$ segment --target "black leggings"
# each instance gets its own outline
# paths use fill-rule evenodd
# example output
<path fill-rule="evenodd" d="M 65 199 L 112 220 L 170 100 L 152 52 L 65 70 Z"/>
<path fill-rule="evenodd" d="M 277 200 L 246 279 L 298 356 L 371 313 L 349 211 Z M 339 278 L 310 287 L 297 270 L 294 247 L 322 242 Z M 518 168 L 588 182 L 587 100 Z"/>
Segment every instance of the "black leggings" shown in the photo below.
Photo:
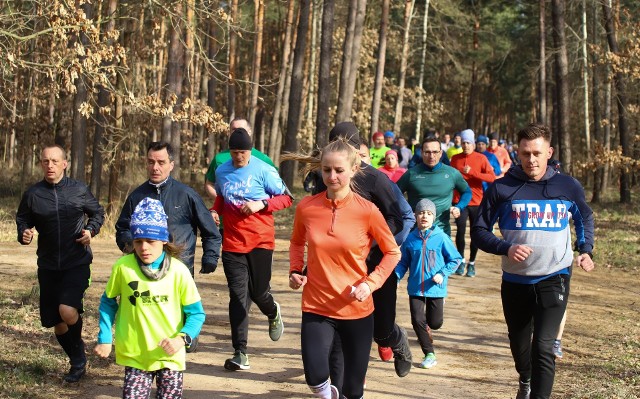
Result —
<path fill-rule="evenodd" d="M 329 358 L 332 350 L 334 338 L 339 337 L 342 344 L 342 357 L 344 364 L 342 390 L 342 395 L 347 399 L 363 397 L 364 385 L 373 335 L 373 314 L 361 319 L 348 320 L 336 319 L 307 312 L 302 313 L 301 339 L 302 357 L 304 367 L 305 379 L 309 386 L 316 386 L 325 382 L 330 377 L 330 363 Z"/>
<path fill-rule="evenodd" d="M 531 379 L 531 399 L 546 399 L 550 397 L 553 385 L 555 373 L 555 356 L 553 352 L 553 344 L 566 308 L 570 290 L 570 275 L 556 275 L 534 284 L 520 284 L 503 281 L 501 291 L 503 310 L 508 330 L 510 346 L 516 369 L 520 376 L 521 380 Z"/>
<path fill-rule="evenodd" d="M 478 214 L 478 206 L 468 206 L 460 212 L 460 216 L 454 220 L 457 228 L 455 240 L 457 250 L 462 256 L 464 259 L 465 239 L 467 220 L 469 218 L 470 226 L 470 232 L 473 228 Z M 469 262 L 474 262 L 478 251 L 478 248 L 472 240 L 470 242 L 470 249 Z"/>
<path fill-rule="evenodd" d="M 417 336 L 422 350 L 425 356 L 429 353 L 435 353 L 431 340 L 427 331 L 427 325 L 433 330 L 437 330 L 442 327 L 444 318 L 444 298 L 432 298 L 417 296 L 409 296 L 412 326 Z"/>

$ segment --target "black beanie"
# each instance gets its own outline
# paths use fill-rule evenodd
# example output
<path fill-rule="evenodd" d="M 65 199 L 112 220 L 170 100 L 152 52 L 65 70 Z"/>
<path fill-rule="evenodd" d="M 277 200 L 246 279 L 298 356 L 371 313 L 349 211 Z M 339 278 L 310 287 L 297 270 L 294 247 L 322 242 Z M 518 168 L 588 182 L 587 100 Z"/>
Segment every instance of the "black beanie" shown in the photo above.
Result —
<path fill-rule="evenodd" d="M 243 128 L 236 128 L 231 134 L 229 138 L 229 150 L 251 150 L 253 146 L 252 143 L 252 139 L 248 132 Z"/>
<path fill-rule="evenodd" d="M 332 142 L 341 137 L 345 139 L 348 143 L 358 150 L 361 144 L 359 135 L 359 131 L 355 125 L 351 122 L 340 122 L 334 126 L 331 130 L 329 134 L 329 141 Z"/>

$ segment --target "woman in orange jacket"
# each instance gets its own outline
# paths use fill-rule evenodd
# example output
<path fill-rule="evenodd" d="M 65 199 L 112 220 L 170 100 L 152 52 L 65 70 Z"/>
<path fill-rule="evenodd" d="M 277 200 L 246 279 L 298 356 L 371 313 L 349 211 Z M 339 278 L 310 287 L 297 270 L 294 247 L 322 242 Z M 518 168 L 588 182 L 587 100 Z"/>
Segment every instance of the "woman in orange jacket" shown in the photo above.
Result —
<path fill-rule="evenodd" d="M 337 333 L 341 338 L 345 365 L 342 395 L 346 398 L 362 398 L 373 333 L 373 301 L 370 294 L 380 287 L 394 269 L 400 258 L 399 248 L 381 213 L 373 204 L 353 192 L 350 186 L 352 177 L 358 172 L 359 159 L 355 149 L 343 140 L 337 140 L 326 146 L 319 157 L 323 181 L 327 187 L 326 191 L 302 199 L 296 210 L 290 246 L 290 273 L 289 284 L 292 289 L 304 288 L 302 295 L 302 308 L 301 347 L 306 381 L 316 397 L 330 399 L 339 397 L 338 389 L 329 382 L 329 357 L 334 337 Z M 365 261 L 373 239 L 377 242 L 384 255 L 379 265 L 368 275 Z M 307 248 L 307 273 L 303 273 L 305 248 Z"/>

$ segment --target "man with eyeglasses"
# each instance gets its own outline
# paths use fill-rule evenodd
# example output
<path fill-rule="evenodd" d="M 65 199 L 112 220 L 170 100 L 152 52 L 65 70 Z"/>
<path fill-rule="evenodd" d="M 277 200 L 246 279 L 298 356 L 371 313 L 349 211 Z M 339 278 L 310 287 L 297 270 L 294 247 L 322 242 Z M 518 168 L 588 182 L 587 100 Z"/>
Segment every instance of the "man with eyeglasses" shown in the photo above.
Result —
<path fill-rule="evenodd" d="M 470 201 L 472 196 L 471 189 L 459 171 L 441 162 L 442 149 L 437 138 L 432 136 L 425 139 L 422 144 L 422 163 L 408 170 L 397 183 L 400 190 L 408 195 L 408 201 L 412 208 L 422 199 L 427 198 L 434 202 L 438 217 L 435 223 L 449 235 L 451 234 L 450 221 L 450 214 L 456 218 L 460 216 L 460 211 L 466 207 Z M 452 205 L 454 189 L 460 194 L 460 198 L 456 205 Z"/>

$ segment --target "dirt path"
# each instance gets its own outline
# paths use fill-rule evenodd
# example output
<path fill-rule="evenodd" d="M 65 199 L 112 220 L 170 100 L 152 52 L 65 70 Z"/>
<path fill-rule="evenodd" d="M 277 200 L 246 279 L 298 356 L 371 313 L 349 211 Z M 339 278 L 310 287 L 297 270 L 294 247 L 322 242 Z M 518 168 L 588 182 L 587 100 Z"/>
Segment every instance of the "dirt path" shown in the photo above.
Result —
<path fill-rule="evenodd" d="M 478 274 L 476 278 L 454 277 L 450 280 L 449 296 L 446 305 L 444 326 L 433 334 L 439 364 L 429 371 L 416 368 L 405 378 L 399 378 L 394 374 L 393 363 L 383 363 L 378 358 L 375 344 L 372 349 L 367 377 L 365 395 L 370 398 L 511 398 L 515 396 L 517 376 L 512 364 L 499 297 L 500 271 L 497 258 L 480 252 L 478 262 Z M 274 296 L 281 303 L 285 324 L 285 334 L 279 342 L 272 342 L 268 337 L 266 318 L 254 307 L 250 324 L 249 349 L 251 370 L 239 372 L 227 372 L 222 366 L 232 352 L 227 311 L 228 300 L 226 282 L 221 266 L 213 275 L 196 277 L 207 315 L 197 352 L 188 356 L 188 369 L 185 375 L 185 398 L 311 398 L 309 391 L 305 384 L 299 348 L 300 320 L 300 293 L 289 290 L 287 283 L 288 269 L 287 254 L 288 242 L 283 235 L 277 242 L 272 285 Z M 122 368 L 92 357 L 88 378 L 75 390 L 77 398 L 120 398 L 121 392 Z M 96 315 L 95 309 L 109 274 L 111 264 L 120 255 L 112 240 L 102 239 L 91 244 L 94 250 L 93 283 L 88 292 L 88 316 Z M 22 247 L 13 243 L 0 243 L 0 271 L 4 274 L 35 272 L 35 248 Z M 411 326 L 406 291 L 406 280 L 400 284 L 397 308 L 398 322 L 408 330 L 415 365 L 422 355 Z M 93 339 L 97 330 L 96 320 L 86 317 L 87 335 Z"/>

